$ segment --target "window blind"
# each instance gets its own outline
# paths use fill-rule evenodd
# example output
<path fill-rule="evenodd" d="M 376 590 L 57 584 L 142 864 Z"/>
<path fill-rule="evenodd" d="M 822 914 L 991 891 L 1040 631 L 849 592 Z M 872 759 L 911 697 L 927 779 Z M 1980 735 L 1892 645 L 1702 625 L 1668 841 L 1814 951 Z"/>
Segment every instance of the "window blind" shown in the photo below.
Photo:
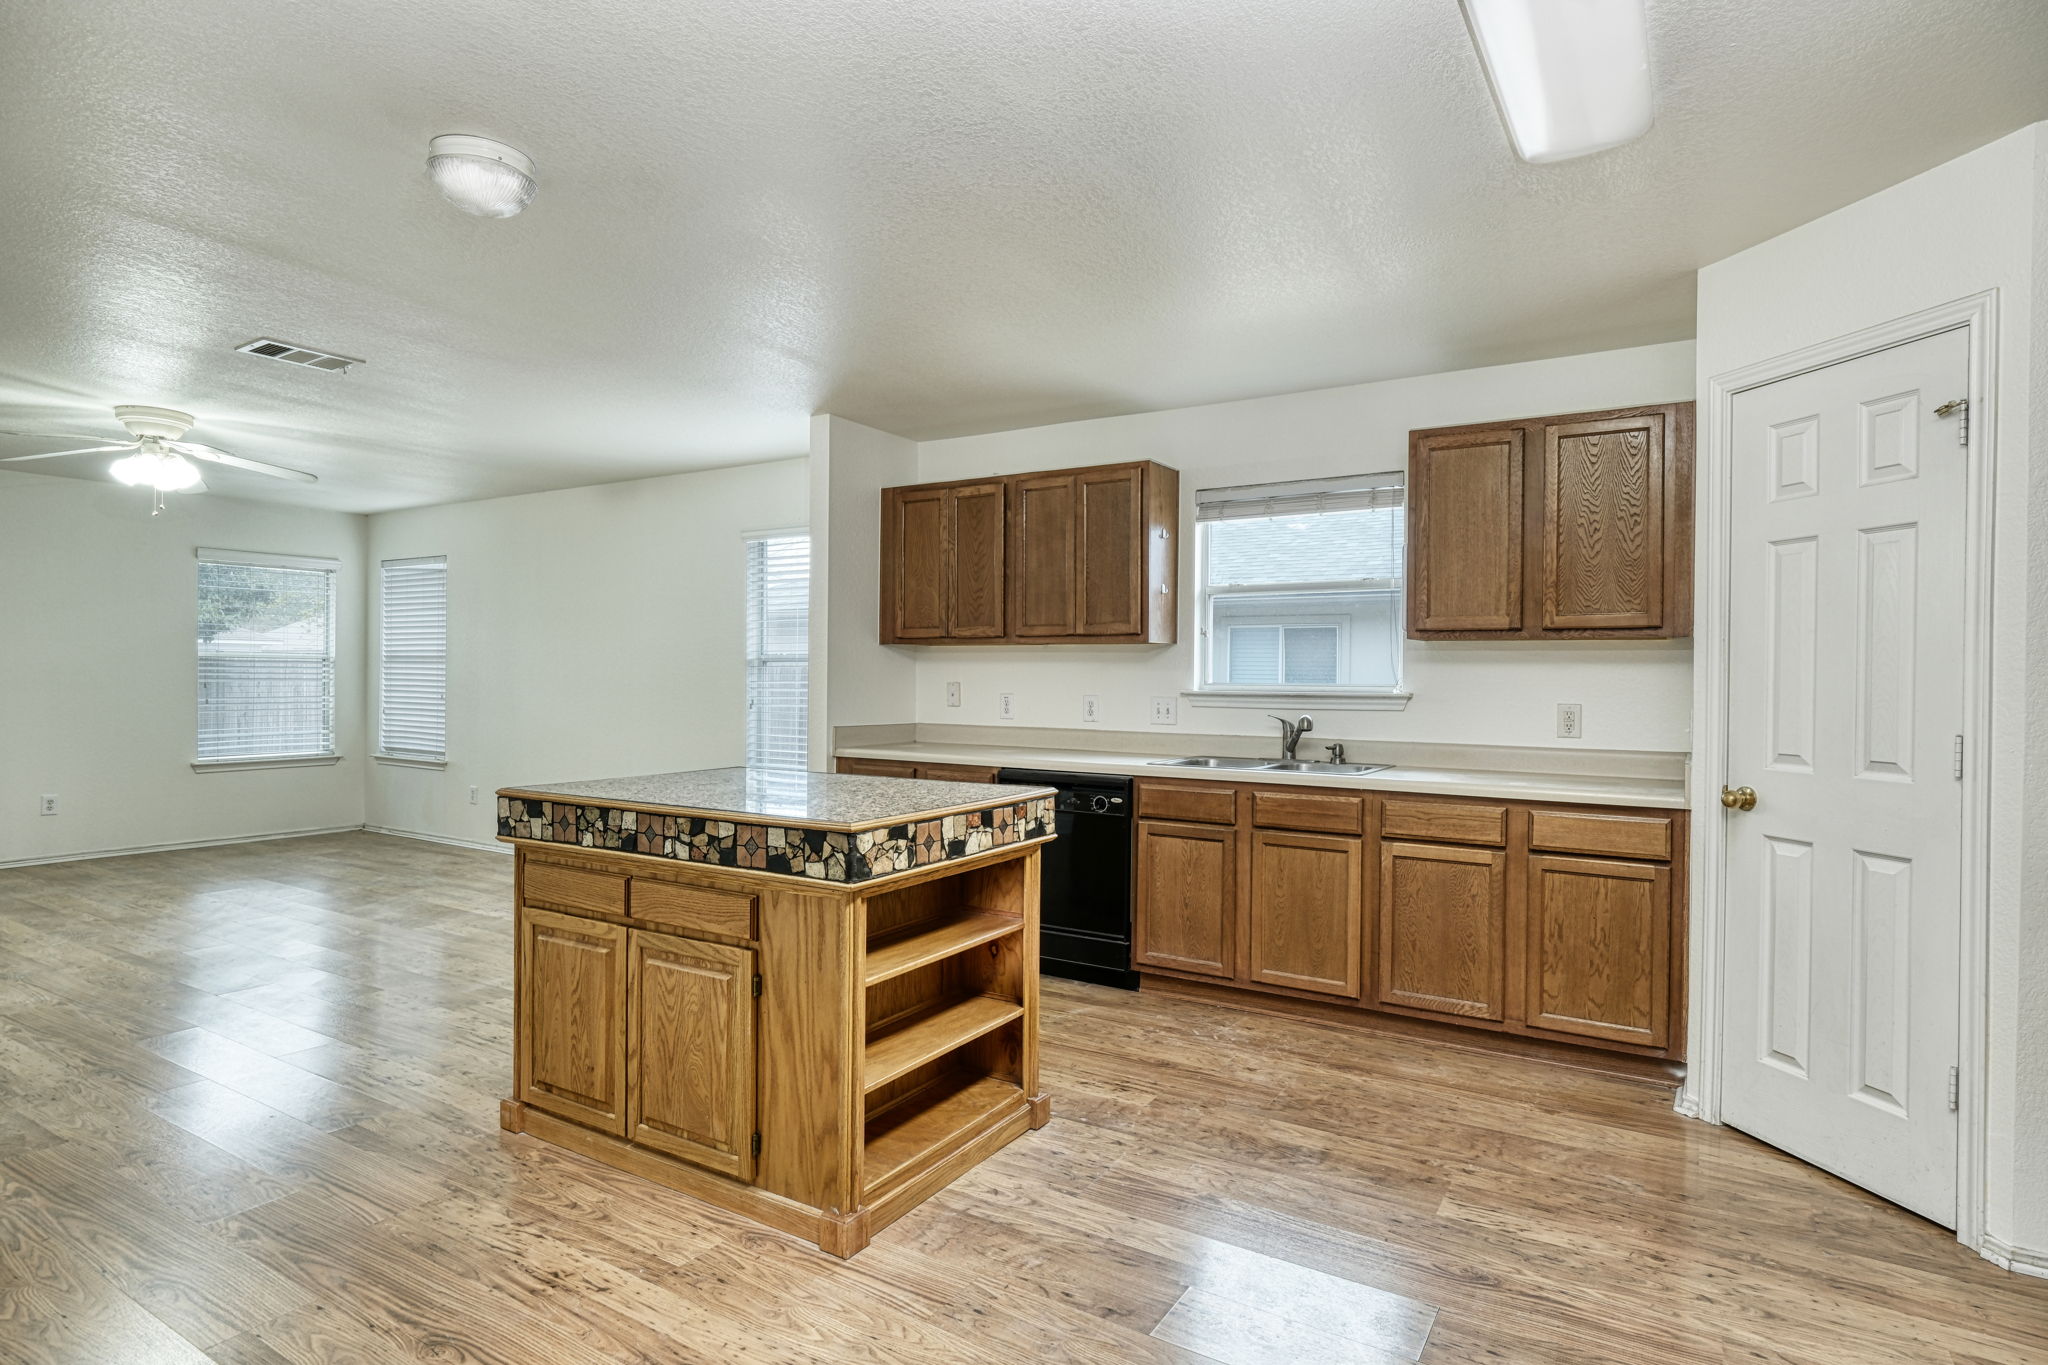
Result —
<path fill-rule="evenodd" d="M 389 757 L 436 761 L 446 758 L 447 592 L 447 562 L 445 556 L 383 561 L 381 565 L 380 618 L 379 752 Z"/>
<path fill-rule="evenodd" d="M 1308 480 L 1198 490 L 1196 522 L 1211 522 L 1240 519 L 1313 516 L 1329 513 L 1402 507 L 1406 476 L 1397 472 L 1332 479 Z"/>
<path fill-rule="evenodd" d="M 810 541 L 807 533 L 752 536 L 746 542 L 747 645 L 746 652 L 748 709 L 747 762 L 749 767 L 802 769 L 808 766 L 808 670 Z"/>
<path fill-rule="evenodd" d="M 197 758 L 207 761 L 332 755 L 335 688 L 334 631 L 336 561 L 199 550 L 197 598 Z"/>

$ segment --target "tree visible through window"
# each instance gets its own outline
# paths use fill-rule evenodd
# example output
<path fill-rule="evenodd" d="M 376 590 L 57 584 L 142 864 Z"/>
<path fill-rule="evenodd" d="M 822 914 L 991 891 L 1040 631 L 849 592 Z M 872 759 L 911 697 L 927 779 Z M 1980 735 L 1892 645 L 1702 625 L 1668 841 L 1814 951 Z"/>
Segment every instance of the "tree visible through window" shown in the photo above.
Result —
<path fill-rule="evenodd" d="M 335 567 L 332 562 L 201 550 L 197 598 L 197 757 L 202 760 L 321 757 L 333 754 Z"/>

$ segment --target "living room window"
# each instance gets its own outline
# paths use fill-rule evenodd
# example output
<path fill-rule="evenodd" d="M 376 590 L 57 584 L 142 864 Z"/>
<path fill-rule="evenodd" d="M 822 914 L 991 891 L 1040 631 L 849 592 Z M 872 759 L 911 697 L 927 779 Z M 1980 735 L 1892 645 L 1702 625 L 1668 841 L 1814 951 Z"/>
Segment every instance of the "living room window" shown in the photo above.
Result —
<path fill-rule="evenodd" d="M 204 549 L 198 551 L 197 624 L 197 766 L 232 766 L 265 762 L 330 761 L 334 758 L 335 670 L 335 583 L 339 562 L 334 560 Z"/>

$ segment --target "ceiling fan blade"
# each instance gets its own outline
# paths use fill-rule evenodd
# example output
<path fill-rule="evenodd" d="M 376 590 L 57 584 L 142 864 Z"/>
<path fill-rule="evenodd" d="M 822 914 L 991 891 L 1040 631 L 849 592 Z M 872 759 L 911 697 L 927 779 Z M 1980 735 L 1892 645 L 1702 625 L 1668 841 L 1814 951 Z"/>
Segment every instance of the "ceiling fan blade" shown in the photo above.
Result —
<path fill-rule="evenodd" d="M 18 456 L 0 458 L 0 463 L 21 462 L 53 458 L 64 456 L 136 449 L 138 443 L 124 443 L 126 444 L 97 446 Z"/>
<path fill-rule="evenodd" d="M 266 475 L 310 483 L 319 481 L 315 475 L 237 456 L 204 444 L 180 441 L 166 442 L 168 447 L 184 455 Z"/>
<path fill-rule="evenodd" d="M 104 441 L 110 439 L 105 436 L 86 436 L 76 433 L 44 433 L 0 430 L 0 437 L 20 438 L 59 441 Z"/>

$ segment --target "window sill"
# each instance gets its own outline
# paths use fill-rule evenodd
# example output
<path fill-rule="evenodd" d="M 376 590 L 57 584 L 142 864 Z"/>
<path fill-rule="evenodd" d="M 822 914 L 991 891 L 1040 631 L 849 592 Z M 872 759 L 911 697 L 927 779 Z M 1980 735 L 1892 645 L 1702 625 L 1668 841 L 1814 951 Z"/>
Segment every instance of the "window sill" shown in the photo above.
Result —
<path fill-rule="evenodd" d="M 195 771 L 232 771 L 287 767 L 331 766 L 339 762 L 341 757 L 337 754 L 301 755 L 270 757 L 244 757 L 194 760 L 190 766 Z"/>
<path fill-rule="evenodd" d="M 1400 711 L 1406 708 L 1413 694 L 1398 691 L 1351 689 L 1315 689 L 1204 688 L 1184 691 L 1182 695 L 1189 705 L 1197 707 L 1258 709 L 1273 705 L 1300 706 L 1334 710 Z"/>
<path fill-rule="evenodd" d="M 372 757 L 374 761 L 382 764 L 438 770 L 444 770 L 448 765 L 446 759 L 430 759 L 379 753 L 374 753 Z"/>

